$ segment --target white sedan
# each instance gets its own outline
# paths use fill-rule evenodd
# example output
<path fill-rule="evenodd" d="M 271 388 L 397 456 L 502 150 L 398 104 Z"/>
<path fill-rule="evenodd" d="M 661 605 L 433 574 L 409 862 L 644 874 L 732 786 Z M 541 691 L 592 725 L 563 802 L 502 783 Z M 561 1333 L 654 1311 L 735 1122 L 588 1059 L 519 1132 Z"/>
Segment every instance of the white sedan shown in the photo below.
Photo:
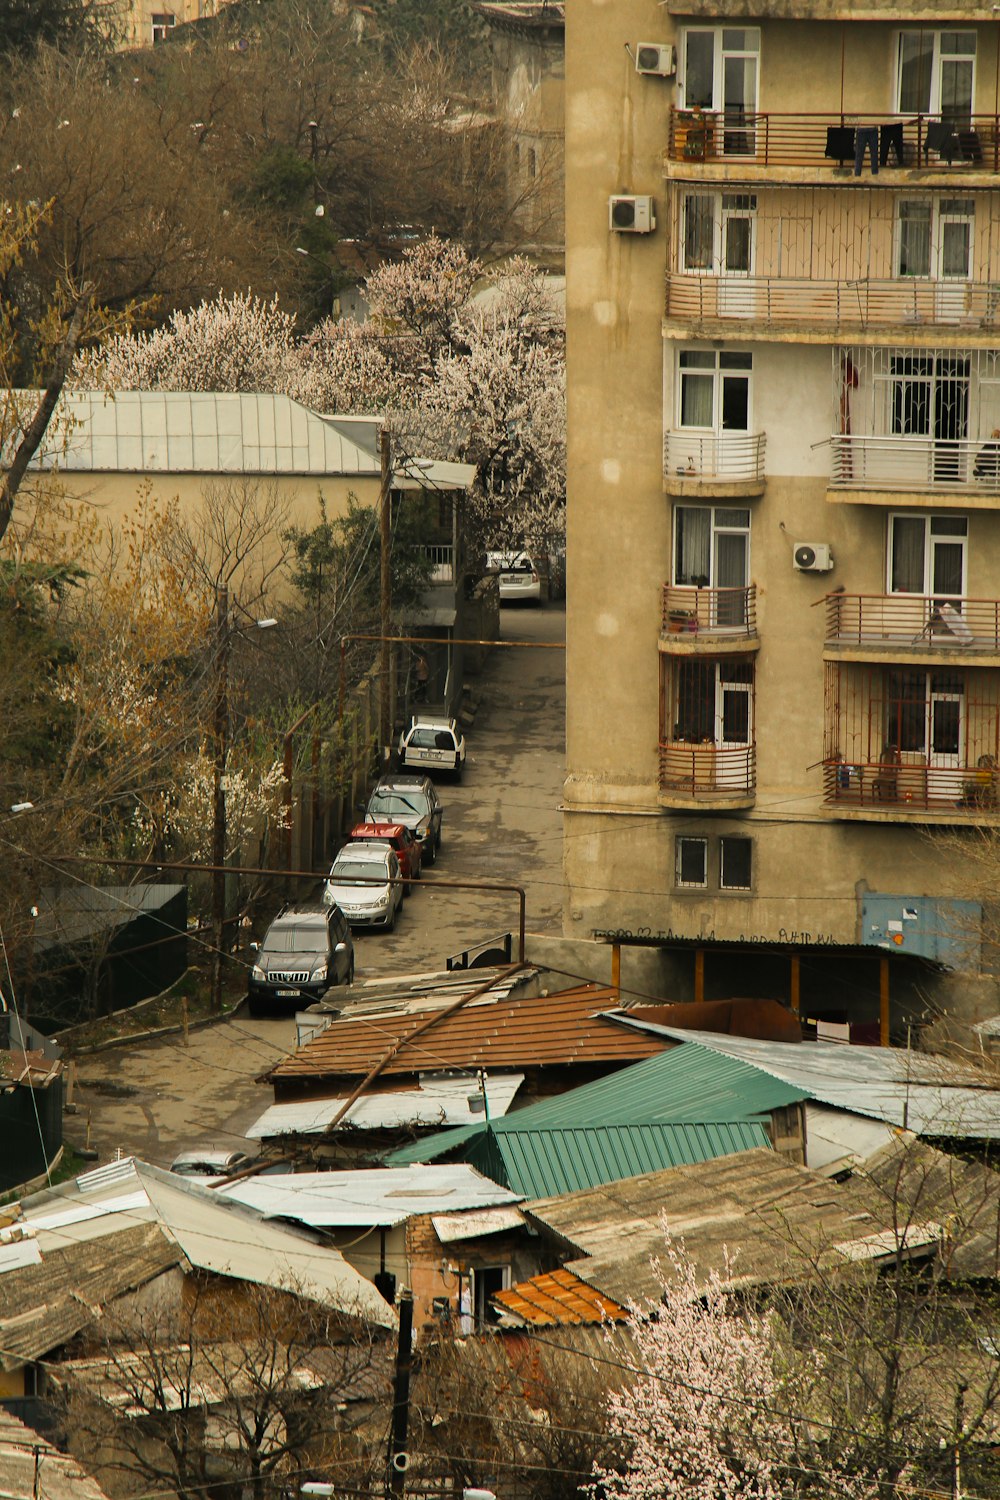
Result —
<path fill-rule="evenodd" d="M 410 725 L 400 736 L 398 755 L 400 765 L 407 769 L 420 769 L 427 772 L 450 771 L 460 780 L 466 758 L 466 741 L 454 719 L 415 715 Z"/>
<path fill-rule="evenodd" d="M 541 603 L 542 589 L 540 576 L 530 556 L 524 552 L 512 553 L 487 553 L 487 572 L 497 575 L 500 604 L 520 601 Z"/>
<path fill-rule="evenodd" d="M 351 926 L 372 926 L 391 931 L 394 927 L 403 896 L 400 867 L 395 853 L 389 847 L 372 844 L 365 847 L 349 844 L 336 856 L 323 890 L 323 900 L 326 905 L 337 904 Z"/>

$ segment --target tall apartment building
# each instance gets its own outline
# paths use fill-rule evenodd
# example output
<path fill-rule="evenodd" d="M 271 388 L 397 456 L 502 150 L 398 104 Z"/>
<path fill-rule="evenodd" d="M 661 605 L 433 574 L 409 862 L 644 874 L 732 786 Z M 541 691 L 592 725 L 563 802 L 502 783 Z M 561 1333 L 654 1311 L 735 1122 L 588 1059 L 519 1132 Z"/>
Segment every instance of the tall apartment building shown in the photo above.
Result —
<path fill-rule="evenodd" d="M 566 127 L 569 432 L 568 736 L 565 832 L 568 928 L 575 936 L 614 934 L 661 949 L 663 982 L 676 997 L 765 993 L 883 1023 L 892 961 L 895 1030 L 929 997 L 990 996 L 991 985 L 949 981 L 944 970 L 979 970 L 979 910 L 961 840 L 1000 819 L 1000 17 L 973 0 L 582 0 L 567 5 Z"/>

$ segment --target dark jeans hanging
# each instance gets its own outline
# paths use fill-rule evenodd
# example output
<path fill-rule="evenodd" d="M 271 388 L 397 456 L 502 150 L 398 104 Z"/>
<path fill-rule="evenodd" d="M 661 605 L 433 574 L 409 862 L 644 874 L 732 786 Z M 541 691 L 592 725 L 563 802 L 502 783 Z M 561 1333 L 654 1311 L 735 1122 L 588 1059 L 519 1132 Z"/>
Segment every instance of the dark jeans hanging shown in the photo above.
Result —
<path fill-rule="evenodd" d="M 904 165 L 903 151 L 904 147 L 903 134 L 903 123 L 883 124 L 879 132 L 879 162 L 881 166 L 887 166 L 890 149 L 894 152 L 896 164 L 900 166 Z"/>
<path fill-rule="evenodd" d="M 857 128 L 855 140 L 855 161 L 854 176 L 860 176 L 862 171 L 866 149 L 870 152 L 870 157 L 872 174 L 877 175 L 879 168 L 878 153 L 879 149 L 878 128 L 874 126 L 862 126 Z"/>

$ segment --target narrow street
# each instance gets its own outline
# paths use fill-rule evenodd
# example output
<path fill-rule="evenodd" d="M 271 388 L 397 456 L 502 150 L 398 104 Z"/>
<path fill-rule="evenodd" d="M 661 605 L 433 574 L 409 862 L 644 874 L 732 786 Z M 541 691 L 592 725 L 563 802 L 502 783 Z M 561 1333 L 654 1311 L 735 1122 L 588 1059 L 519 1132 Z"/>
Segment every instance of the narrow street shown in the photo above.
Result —
<path fill-rule="evenodd" d="M 517 928 L 518 905 L 515 893 L 454 890 L 438 885 L 446 879 L 508 883 L 526 887 L 528 931 L 558 934 L 562 910 L 561 832 L 565 690 L 564 609 L 552 603 L 540 609 L 504 608 L 500 618 L 503 638 L 532 644 L 495 648 L 482 676 L 472 681 L 481 698 L 474 725 L 468 732 L 468 759 L 462 784 L 442 782 L 440 789 L 445 810 L 441 856 L 407 900 L 394 933 L 356 935 L 357 979 L 443 968 L 447 957 L 473 943 Z M 95 1054 L 78 1061 L 80 1118 L 69 1138 L 82 1141 L 89 1111 L 92 1145 L 106 1161 L 119 1149 L 165 1166 L 183 1146 L 199 1142 L 239 1146 L 244 1129 L 269 1103 L 269 1090 L 253 1081 L 295 1043 L 291 1018 L 251 1018 L 243 1014 L 192 1034 L 187 1049 L 176 1036 Z"/>

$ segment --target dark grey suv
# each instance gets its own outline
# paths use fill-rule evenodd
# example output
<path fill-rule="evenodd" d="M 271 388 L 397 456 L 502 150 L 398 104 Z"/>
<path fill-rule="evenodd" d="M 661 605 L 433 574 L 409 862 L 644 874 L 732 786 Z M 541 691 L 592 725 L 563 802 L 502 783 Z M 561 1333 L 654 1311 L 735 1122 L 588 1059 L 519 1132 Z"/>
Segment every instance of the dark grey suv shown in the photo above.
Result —
<path fill-rule="evenodd" d="M 422 846 L 422 863 L 434 864 L 441 845 L 443 808 L 433 783 L 426 775 L 393 774 L 382 778 L 373 789 L 365 813 L 366 820 L 371 822 L 402 824 L 415 834 Z"/>
<path fill-rule="evenodd" d="M 275 1009 L 300 1009 L 316 1001 L 333 985 L 353 983 L 354 974 L 354 951 L 350 929 L 339 907 L 311 903 L 284 906 L 273 920 L 257 952 L 248 985 L 248 1002 L 250 1013 L 256 1016 Z"/>

